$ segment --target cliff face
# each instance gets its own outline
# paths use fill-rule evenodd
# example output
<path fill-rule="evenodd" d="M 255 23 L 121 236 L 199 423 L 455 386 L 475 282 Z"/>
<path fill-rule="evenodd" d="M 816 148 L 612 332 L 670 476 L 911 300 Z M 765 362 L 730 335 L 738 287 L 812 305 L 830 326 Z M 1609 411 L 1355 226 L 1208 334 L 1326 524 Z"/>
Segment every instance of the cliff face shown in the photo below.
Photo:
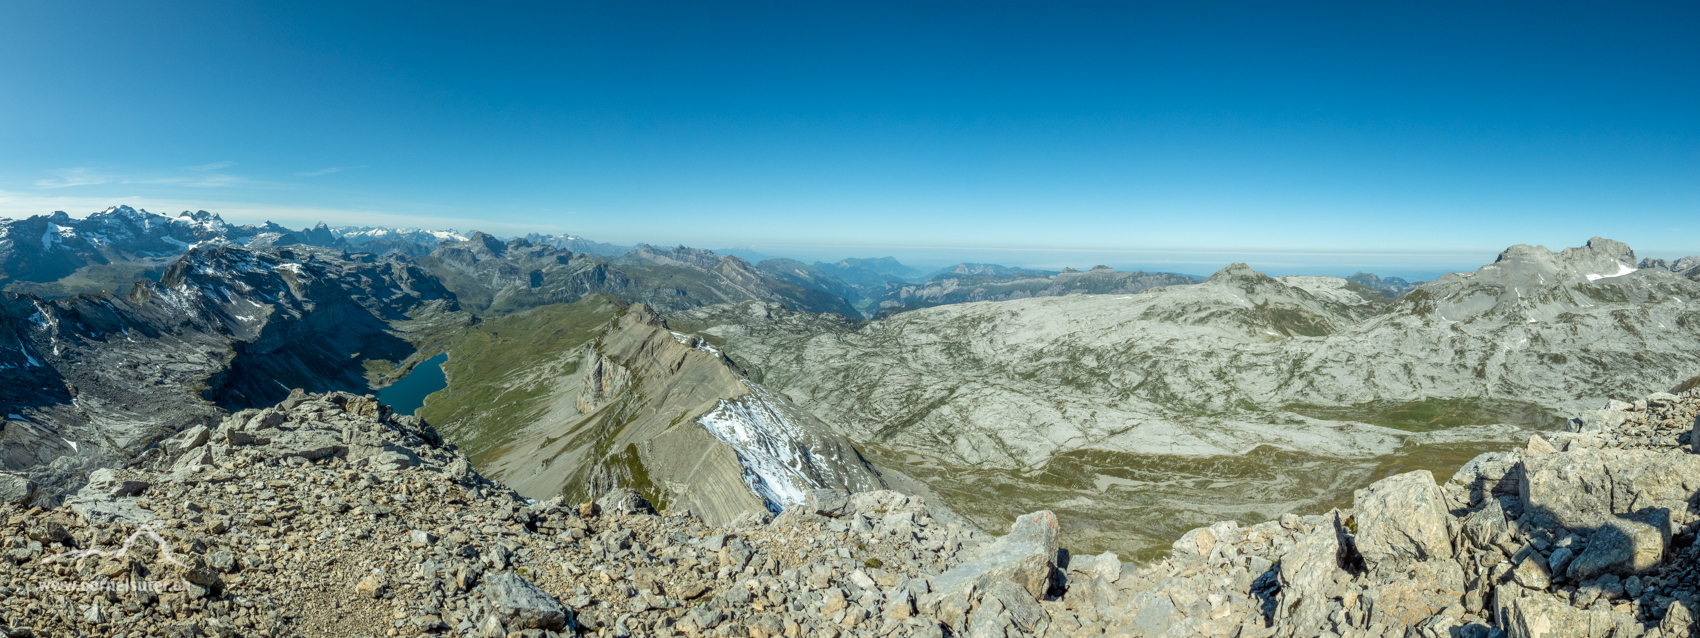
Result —
<path fill-rule="evenodd" d="M 8 346 L 0 359 L 0 468 L 28 474 L 42 486 L 39 495 L 46 506 L 80 486 L 88 470 L 123 463 L 163 436 L 216 420 L 228 411 L 278 402 L 292 390 L 367 389 L 363 363 L 370 359 L 404 360 L 413 348 L 390 332 L 382 317 L 455 308 L 453 296 L 393 264 L 340 259 L 341 250 L 318 254 L 301 250 L 253 251 L 232 246 L 193 249 L 165 272 L 159 283 L 137 282 L 126 295 L 98 294 L 51 300 L 0 292 L 0 339 Z"/>

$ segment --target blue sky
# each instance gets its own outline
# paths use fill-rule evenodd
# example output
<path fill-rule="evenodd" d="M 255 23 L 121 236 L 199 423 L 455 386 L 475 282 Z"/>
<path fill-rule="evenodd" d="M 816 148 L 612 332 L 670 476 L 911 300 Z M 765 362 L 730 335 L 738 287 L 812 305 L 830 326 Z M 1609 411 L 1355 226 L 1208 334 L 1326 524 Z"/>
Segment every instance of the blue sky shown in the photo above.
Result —
<path fill-rule="evenodd" d="M 1191 273 L 1259 254 L 1289 270 L 1471 268 L 1512 243 L 1576 246 L 1595 234 L 1627 241 L 1645 256 L 1700 254 L 1700 41 L 1695 3 L 1456 3 L 667 3 L 414 3 L 80 2 L 7 2 L 0 17 L 0 215 L 15 217 L 61 209 L 79 215 L 123 202 L 161 212 L 207 208 L 239 221 L 355 223 L 578 233 L 602 241 L 744 247 L 811 258 L 894 254 L 917 262 L 970 259 L 1037 265 L 1154 264 L 1185 254 Z"/>

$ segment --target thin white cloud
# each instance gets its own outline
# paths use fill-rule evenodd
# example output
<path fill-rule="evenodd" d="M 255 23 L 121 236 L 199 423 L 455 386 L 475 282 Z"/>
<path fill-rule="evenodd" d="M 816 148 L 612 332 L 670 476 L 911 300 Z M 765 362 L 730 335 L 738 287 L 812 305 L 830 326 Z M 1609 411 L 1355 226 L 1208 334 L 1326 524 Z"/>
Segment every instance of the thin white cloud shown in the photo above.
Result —
<path fill-rule="evenodd" d="M 197 171 L 212 171 L 235 166 L 237 163 L 233 161 L 221 161 L 197 166 L 184 167 L 184 170 Z"/>
<path fill-rule="evenodd" d="M 312 171 L 294 173 L 295 175 L 305 177 L 315 177 L 340 172 L 346 170 L 365 168 L 367 165 L 360 165 L 356 166 L 329 167 Z"/>
<path fill-rule="evenodd" d="M 35 182 L 36 187 L 53 189 L 77 186 L 95 185 L 109 183 L 114 180 L 109 176 L 97 173 L 85 168 L 72 168 L 48 171 L 57 178 L 39 180 Z"/>

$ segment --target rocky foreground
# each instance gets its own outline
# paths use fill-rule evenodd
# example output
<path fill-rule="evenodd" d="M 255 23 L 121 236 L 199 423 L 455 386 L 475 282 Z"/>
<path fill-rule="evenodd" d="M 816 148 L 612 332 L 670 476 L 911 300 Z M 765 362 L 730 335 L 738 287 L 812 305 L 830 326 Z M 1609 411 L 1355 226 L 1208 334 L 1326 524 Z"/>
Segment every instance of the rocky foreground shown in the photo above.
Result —
<path fill-rule="evenodd" d="M 932 517 L 923 500 L 891 492 L 816 491 L 777 517 L 751 516 L 714 530 L 687 516 L 656 511 L 633 491 L 615 492 L 594 503 L 531 502 L 482 477 L 428 426 L 354 394 L 294 395 L 274 408 L 236 413 L 214 428 L 194 427 L 150 450 L 127 469 L 97 471 L 82 491 L 57 509 L 24 508 L 33 486 L 19 476 L 0 477 L 0 636 L 559 636 L 1180 636 L 1662 637 L 1694 635 L 1696 533 L 1700 454 L 1692 453 L 1700 393 L 1690 391 L 1584 413 L 1566 433 L 1531 440 L 1525 449 L 1482 455 L 1441 486 L 1425 471 L 1392 476 L 1357 492 L 1353 508 L 1242 527 L 1227 521 L 1185 534 L 1168 559 L 1147 566 L 1057 551 L 1055 517 L 1044 511 L 1021 517 L 1007 536 L 991 537 Z"/>

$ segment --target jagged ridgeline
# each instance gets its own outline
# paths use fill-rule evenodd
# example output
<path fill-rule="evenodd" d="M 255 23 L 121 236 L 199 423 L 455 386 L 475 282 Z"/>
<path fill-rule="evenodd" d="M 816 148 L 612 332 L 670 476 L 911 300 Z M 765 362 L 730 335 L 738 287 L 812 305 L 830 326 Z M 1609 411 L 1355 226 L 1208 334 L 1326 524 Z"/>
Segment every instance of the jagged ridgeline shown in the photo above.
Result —
<path fill-rule="evenodd" d="M 777 393 L 769 392 L 745 378 L 738 366 L 705 340 L 669 330 L 651 308 L 600 298 L 508 316 L 478 325 L 472 336 L 449 348 L 450 387 L 430 398 L 420 413 L 464 449 L 485 473 L 536 499 L 562 495 L 582 501 L 619 487 L 632 487 L 653 502 L 718 525 L 754 511 L 780 511 L 799 502 L 807 489 L 834 488 L 861 491 L 888 487 L 887 477 L 864 460 L 851 442 Z"/>
<path fill-rule="evenodd" d="M 32 482 L 32 500 L 50 506 L 77 489 L 95 467 L 122 467 L 155 447 L 162 438 L 243 409 L 275 403 L 293 389 L 372 393 L 439 353 L 451 354 L 445 369 L 453 382 L 424 411 L 495 472 L 541 499 L 564 493 L 586 498 L 619 486 L 635 486 L 656 502 L 720 523 L 750 512 L 777 511 L 799 499 L 801 490 L 826 487 L 866 490 L 908 482 L 878 473 L 845 438 L 776 394 L 745 383 L 735 363 L 714 354 L 712 347 L 668 331 L 648 305 L 627 306 L 632 300 L 661 299 L 674 310 L 726 299 L 792 300 L 799 309 L 847 310 L 844 300 L 776 282 L 740 260 L 684 248 L 664 252 L 641 246 L 618 265 L 528 240 L 501 242 L 479 232 L 464 240 L 442 235 L 431 253 L 415 258 L 402 251 L 382 255 L 297 243 L 246 248 L 224 243 L 239 233 L 224 228 L 162 270 L 158 281 L 137 281 L 119 293 L 82 294 L 56 300 L 6 292 L 3 415 L 0 443 L 4 469 Z M 168 229 L 222 224 L 211 215 L 169 222 L 125 209 L 63 231 L 62 235 L 105 250 L 118 243 L 89 229 L 133 218 Z M 347 236 L 317 237 L 321 228 L 302 232 L 311 240 L 347 244 Z M 469 290 L 486 300 L 465 308 L 459 295 Z"/>
<path fill-rule="evenodd" d="M 1513 247 L 1475 272 L 1446 275 L 1393 299 L 1361 285 L 1329 277 L 1267 277 L 1240 263 L 1197 285 L 1164 287 L 1129 295 L 1077 295 L 931 307 L 864 324 L 754 303 L 707 307 L 669 315 L 673 323 L 715 340 L 757 380 L 847 433 L 875 462 L 919 477 L 989 530 L 1035 508 L 1052 508 L 1078 524 L 1063 535 L 1076 548 L 1151 556 L 1184 530 L 1222 517 L 1262 521 L 1290 511 L 1322 511 L 1387 472 L 1428 467 L 1443 477 L 1466 460 L 1524 432 L 1557 429 L 1567 415 L 1606 401 L 1681 387 L 1700 370 L 1700 281 L 1666 267 L 1637 268 L 1635 255 L 1621 243 L 1597 238 L 1580 248 Z"/>

